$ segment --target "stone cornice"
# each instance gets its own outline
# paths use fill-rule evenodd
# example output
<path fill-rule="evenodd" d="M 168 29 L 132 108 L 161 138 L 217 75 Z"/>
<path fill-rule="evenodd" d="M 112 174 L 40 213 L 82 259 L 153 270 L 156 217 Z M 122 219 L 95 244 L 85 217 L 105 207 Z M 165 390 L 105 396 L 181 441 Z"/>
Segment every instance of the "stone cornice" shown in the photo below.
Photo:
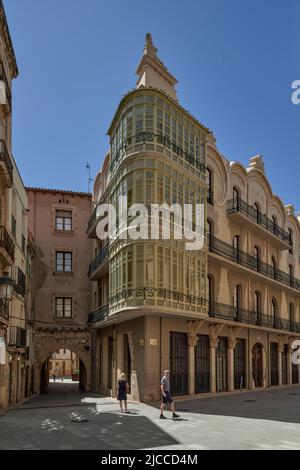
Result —
<path fill-rule="evenodd" d="M 14 50 L 13 45 L 10 34 L 3 2 L 4 1 L 0 0 L 0 22 L 1 34 L 4 42 L 5 52 L 8 64 L 11 77 L 13 79 L 17 78 L 19 72 L 17 64 Z"/>

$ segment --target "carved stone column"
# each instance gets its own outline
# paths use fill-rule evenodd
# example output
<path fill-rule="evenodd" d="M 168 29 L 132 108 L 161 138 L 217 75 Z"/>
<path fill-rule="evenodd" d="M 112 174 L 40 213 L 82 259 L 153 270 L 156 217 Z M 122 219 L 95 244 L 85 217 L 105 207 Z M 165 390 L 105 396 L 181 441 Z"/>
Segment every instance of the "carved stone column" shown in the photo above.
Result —
<path fill-rule="evenodd" d="M 281 342 L 278 342 L 277 350 L 278 358 L 278 384 L 279 386 L 282 385 L 282 353 L 284 348 L 284 344 L 280 341 Z"/>
<path fill-rule="evenodd" d="M 204 321 L 187 321 L 188 337 L 188 391 L 189 395 L 195 395 L 195 348 L 197 344 L 198 338 L 198 333 Z"/>
<path fill-rule="evenodd" d="M 225 325 L 219 324 L 211 324 L 209 327 L 209 332 L 210 354 L 210 392 L 212 393 L 216 393 L 216 349 L 218 342 L 218 336 L 221 332 L 224 326 Z"/>

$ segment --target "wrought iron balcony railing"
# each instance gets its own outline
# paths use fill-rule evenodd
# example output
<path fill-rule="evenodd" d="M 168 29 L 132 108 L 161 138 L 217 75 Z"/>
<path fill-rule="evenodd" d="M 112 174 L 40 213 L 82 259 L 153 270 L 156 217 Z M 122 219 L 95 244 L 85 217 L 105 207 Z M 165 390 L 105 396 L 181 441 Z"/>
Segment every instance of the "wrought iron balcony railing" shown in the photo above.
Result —
<path fill-rule="evenodd" d="M 261 226 L 274 235 L 278 238 L 290 245 L 292 245 L 292 241 L 289 233 L 277 225 L 274 221 L 270 219 L 255 208 L 239 198 L 235 198 L 228 201 L 227 213 L 231 214 L 239 212 L 256 223 Z"/>
<path fill-rule="evenodd" d="M 209 304 L 209 316 L 215 318 L 227 320 L 254 325 L 282 330 L 291 332 L 300 333 L 300 323 L 281 318 L 278 316 L 267 315 L 262 313 L 259 313 L 253 310 L 248 310 L 238 307 L 236 307 L 212 301 Z"/>
<path fill-rule="evenodd" d="M 13 241 L 4 226 L 0 226 L 0 247 L 4 248 L 5 250 L 13 261 L 14 261 L 14 256 L 15 246 Z"/>
<path fill-rule="evenodd" d="M 10 179 L 12 183 L 13 177 L 13 165 L 5 142 L 2 138 L 0 141 L 0 160 L 4 162 L 5 166 L 10 178 Z"/>
<path fill-rule="evenodd" d="M 107 243 L 104 248 L 100 251 L 91 264 L 90 263 L 88 274 L 90 276 L 103 264 L 108 260 L 109 256 L 109 247 Z"/>
<path fill-rule="evenodd" d="M 88 317 L 88 322 L 89 324 L 96 323 L 102 321 L 103 321 L 108 317 L 109 311 L 109 305 L 107 304 L 100 307 L 96 310 L 90 313 Z"/>
<path fill-rule="evenodd" d="M 22 328 L 14 326 L 10 326 L 9 328 L 8 337 L 8 345 L 11 346 L 19 348 L 25 348 L 26 346 L 26 330 Z"/>
<path fill-rule="evenodd" d="M 96 206 L 89 220 L 87 229 L 87 233 L 90 233 L 93 228 L 97 222 L 99 218 L 98 216 L 97 218 L 97 212 L 98 206 L 102 203 L 107 202 L 108 194 L 108 188 L 107 188 L 101 197 L 99 202 Z"/>
<path fill-rule="evenodd" d="M 271 265 L 265 263 L 259 259 L 240 250 L 212 236 L 208 236 L 208 245 L 209 251 L 250 269 L 266 276 L 294 289 L 300 290 L 300 280 L 278 269 Z"/>

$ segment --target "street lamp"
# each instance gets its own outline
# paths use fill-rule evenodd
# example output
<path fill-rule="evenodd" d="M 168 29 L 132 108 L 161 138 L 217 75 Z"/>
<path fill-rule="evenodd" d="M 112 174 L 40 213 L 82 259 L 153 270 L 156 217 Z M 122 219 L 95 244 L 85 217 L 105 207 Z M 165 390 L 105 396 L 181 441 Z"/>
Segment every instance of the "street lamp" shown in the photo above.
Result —
<path fill-rule="evenodd" d="M 0 298 L 5 305 L 7 305 L 10 300 L 11 302 L 14 285 L 14 281 L 8 275 L 8 273 L 4 273 L 4 277 L 0 277 Z"/>

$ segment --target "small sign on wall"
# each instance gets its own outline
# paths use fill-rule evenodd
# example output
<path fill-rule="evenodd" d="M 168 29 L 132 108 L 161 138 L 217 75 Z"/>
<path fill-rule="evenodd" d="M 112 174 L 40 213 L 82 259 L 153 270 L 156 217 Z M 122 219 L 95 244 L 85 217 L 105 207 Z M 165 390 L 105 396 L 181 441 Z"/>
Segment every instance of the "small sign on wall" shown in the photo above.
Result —
<path fill-rule="evenodd" d="M 151 338 L 150 341 L 150 346 L 157 346 L 157 339 L 155 338 Z"/>
<path fill-rule="evenodd" d="M 144 342 L 145 344 L 144 339 L 140 339 L 139 342 L 139 346 L 142 346 L 140 347 L 144 346 Z"/>

